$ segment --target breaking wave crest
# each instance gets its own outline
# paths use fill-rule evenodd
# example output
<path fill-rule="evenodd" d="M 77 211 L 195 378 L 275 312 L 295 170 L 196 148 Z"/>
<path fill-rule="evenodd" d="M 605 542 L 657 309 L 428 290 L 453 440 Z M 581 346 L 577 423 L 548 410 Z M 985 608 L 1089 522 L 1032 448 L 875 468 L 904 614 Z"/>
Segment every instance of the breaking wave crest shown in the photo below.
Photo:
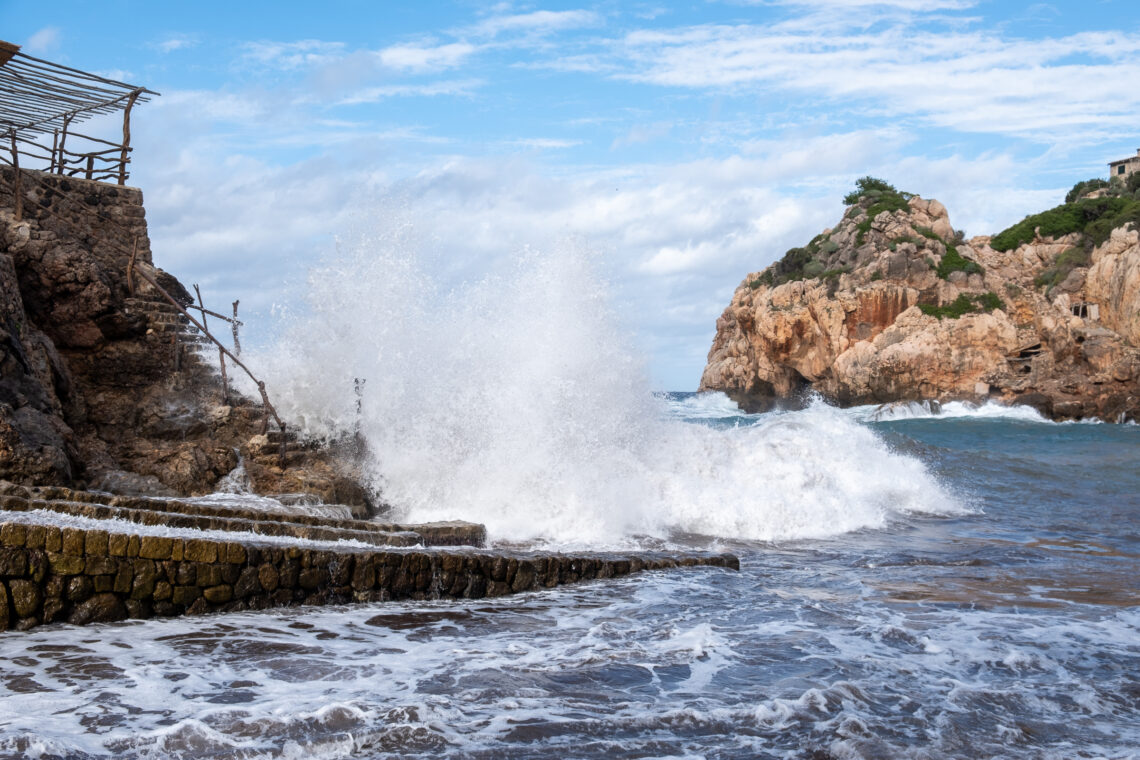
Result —
<path fill-rule="evenodd" d="M 316 435 L 358 429 L 369 442 L 373 480 L 402 518 L 410 520 L 468 519 L 485 523 L 493 540 L 595 548 L 636 545 L 647 538 L 664 541 L 683 533 L 764 541 L 816 537 L 887 525 L 893 516 L 909 512 L 944 513 L 961 509 L 916 459 L 894 453 L 875 433 L 843 412 L 819 403 L 799 412 L 744 417 L 737 426 L 722 430 L 680 419 L 738 414 L 724 397 L 698 400 L 692 410 L 670 411 L 671 401 L 652 395 L 643 364 L 608 305 L 607 289 L 591 252 L 570 244 L 546 255 L 524 250 L 479 279 L 446 286 L 430 256 L 419 257 L 402 233 L 361 243 L 310 275 L 307 314 L 285 325 L 283 341 L 257 360 L 270 376 L 290 383 L 273 389 L 279 408 Z M 353 381 L 363 379 L 358 411 Z"/>

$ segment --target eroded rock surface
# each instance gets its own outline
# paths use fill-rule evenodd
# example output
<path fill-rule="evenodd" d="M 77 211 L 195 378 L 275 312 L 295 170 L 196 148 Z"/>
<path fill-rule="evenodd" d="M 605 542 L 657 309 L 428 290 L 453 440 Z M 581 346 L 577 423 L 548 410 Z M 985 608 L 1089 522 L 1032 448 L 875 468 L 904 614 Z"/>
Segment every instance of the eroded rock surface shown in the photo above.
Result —
<path fill-rule="evenodd" d="M 24 171 L 24 216 L 14 219 L 8 178 L 0 180 L 0 477 L 31 485 L 80 485 L 128 493 L 169 496 L 207 494 L 244 459 L 247 486 L 260 493 L 302 493 L 330 502 L 369 506 L 373 497 L 361 484 L 355 468 L 357 441 L 320 445 L 266 430 L 264 407 L 231 391 L 228 402 L 222 398 L 220 377 L 187 319 L 137 272 L 146 272 L 183 305 L 192 302 L 188 292 L 174 277 L 153 266 L 141 191 L 137 189 Z M 128 269 L 133 256 L 136 275 L 129 284 Z"/>
<path fill-rule="evenodd" d="M 1083 243 L 1078 236 L 1040 238 L 1007 252 L 994 251 L 987 236 L 964 241 L 954 232 L 946 209 L 936 201 L 912 197 L 904 208 L 868 215 L 869 199 L 848 208 L 840 224 L 765 270 L 747 275 L 721 317 L 700 385 L 701 390 L 721 390 L 753 411 L 797 400 L 809 389 L 843 405 L 919 400 L 993 400 L 1029 404 L 1057 419 L 1092 417 L 1119 422 L 1140 417 L 1140 233 L 1120 228 L 1090 255 L 1091 266 L 1074 268 L 1062 282 L 1045 288 L 1034 281 L 1066 251 Z"/>

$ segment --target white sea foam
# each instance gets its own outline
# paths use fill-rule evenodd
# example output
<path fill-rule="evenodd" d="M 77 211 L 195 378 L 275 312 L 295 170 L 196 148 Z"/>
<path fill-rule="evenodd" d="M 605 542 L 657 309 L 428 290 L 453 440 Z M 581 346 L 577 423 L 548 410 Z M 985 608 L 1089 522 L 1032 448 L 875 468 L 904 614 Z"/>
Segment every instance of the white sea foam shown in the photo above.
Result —
<path fill-rule="evenodd" d="M 937 418 L 942 419 L 965 418 L 1018 420 L 1028 422 L 1046 423 L 1050 422 L 1035 409 L 1025 405 L 1008 405 L 990 401 L 979 404 L 967 402 L 949 402 L 942 404 L 916 401 L 877 405 L 868 405 L 852 407 L 845 411 L 854 418 L 863 422 L 880 422 L 904 420 Z"/>
<path fill-rule="evenodd" d="M 406 520 L 468 519 L 485 523 L 493 540 L 542 541 L 561 546 L 630 546 L 641 536 L 666 538 L 679 532 L 762 540 L 825 536 L 884 524 L 903 512 L 948 512 L 960 509 L 916 460 L 891 452 L 875 434 L 840 411 L 818 403 L 805 411 L 751 418 L 752 424 L 725 431 L 670 419 L 663 401 L 651 394 L 643 366 L 607 305 L 606 287 L 595 274 L 593 254 L 571 244 L 546 256 L 526 250 L 497 274 L 444 291 L 401 234 L 362 243 L 352 253 L 312 273 L 309 285 L 310 314 L 286 328 L 283 342 L 256 360 L 267 375 L 287 381 L 273 386 L 277 408 L 315 434 L 360 429 L 371 447 L 376 484 Z M 722 397 L 708 395 L 687 405 L 700 416 L 740 413 Z M 355 378 L 364 378 L 359 420 L 353 390 Z"/>

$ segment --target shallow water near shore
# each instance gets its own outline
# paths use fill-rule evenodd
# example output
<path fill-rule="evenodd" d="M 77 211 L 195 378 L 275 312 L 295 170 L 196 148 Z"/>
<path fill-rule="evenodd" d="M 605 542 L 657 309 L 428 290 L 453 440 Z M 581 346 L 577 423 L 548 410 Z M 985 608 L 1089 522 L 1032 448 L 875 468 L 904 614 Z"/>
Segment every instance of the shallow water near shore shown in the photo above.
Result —
<path fill-rule="evenodd" d="M 832 535 L 761 541 L 678 532 L 641 540 L 697 549 L 728 549 L 741 555 L 741 573 L 708 568 L 656 573 L 487 601 L 295 609 L 76 628 L 63 626 L 0 635 L 0 757 L 687 757 L 922 757 L 1136 757 L 1140 731 L 1140 427 L 1057 424 L 1001 408 L 965 409 L 952 416 L 881 414 L 867 408 L 744 415 L 720 395 L 671 394 L 658 399 L 663 419 L 718 437 L 851 425 L 867 432 L 884 452 L 922 467 L 914 473 L 937 485 L 938 510 L 883 509 L 879 521 L 848 531 L 837 511 Z"/>

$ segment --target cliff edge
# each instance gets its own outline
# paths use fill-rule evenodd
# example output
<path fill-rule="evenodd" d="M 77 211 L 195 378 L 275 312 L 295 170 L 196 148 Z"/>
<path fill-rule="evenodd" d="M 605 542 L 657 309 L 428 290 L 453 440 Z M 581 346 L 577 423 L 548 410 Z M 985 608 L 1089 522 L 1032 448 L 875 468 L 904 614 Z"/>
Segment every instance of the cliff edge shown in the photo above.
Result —
<path fill-rule="evenodd" d="M 301 494 L 370 511 L 373 501 L 356 468 L 358 441 L 307 441 L 266 428 L 266 410 L 260 401 L 245 399 L 232 389 L 224 394 L 215 349 L 182 312 L 148 283 L 145 273 L 184 307 L 193 300 L 176 278 L 153 266 L 141 190 L 24 169 L 22 218 L 15 217 L 10 169 L 0 167 L 0 477 L 27 486 L 64 486 L 165 497 L 209 494 L 241 475 L 245 486 L 260 494 Z"/>
<path fill-rule="evenodd" d="M 906 401 L 993 400 L 1031 405 L 1053 419 L 1099 418 L 1110 422 L 1140 418 L 1140 236 L 1135 221 L 1140 204 L 1121 186 L 1114 197 L 1105 187 L 993 236 L 962 239 L 941 203 L 898 191 L 880 179 L 864 178 L 850 196 L 841 222 L 763 270 L 746 276 L 718 322 L 699 390 L 721 390 L 752 412 L 781 403 L 795 403 L 811 390 L 842 406 Z"/>

